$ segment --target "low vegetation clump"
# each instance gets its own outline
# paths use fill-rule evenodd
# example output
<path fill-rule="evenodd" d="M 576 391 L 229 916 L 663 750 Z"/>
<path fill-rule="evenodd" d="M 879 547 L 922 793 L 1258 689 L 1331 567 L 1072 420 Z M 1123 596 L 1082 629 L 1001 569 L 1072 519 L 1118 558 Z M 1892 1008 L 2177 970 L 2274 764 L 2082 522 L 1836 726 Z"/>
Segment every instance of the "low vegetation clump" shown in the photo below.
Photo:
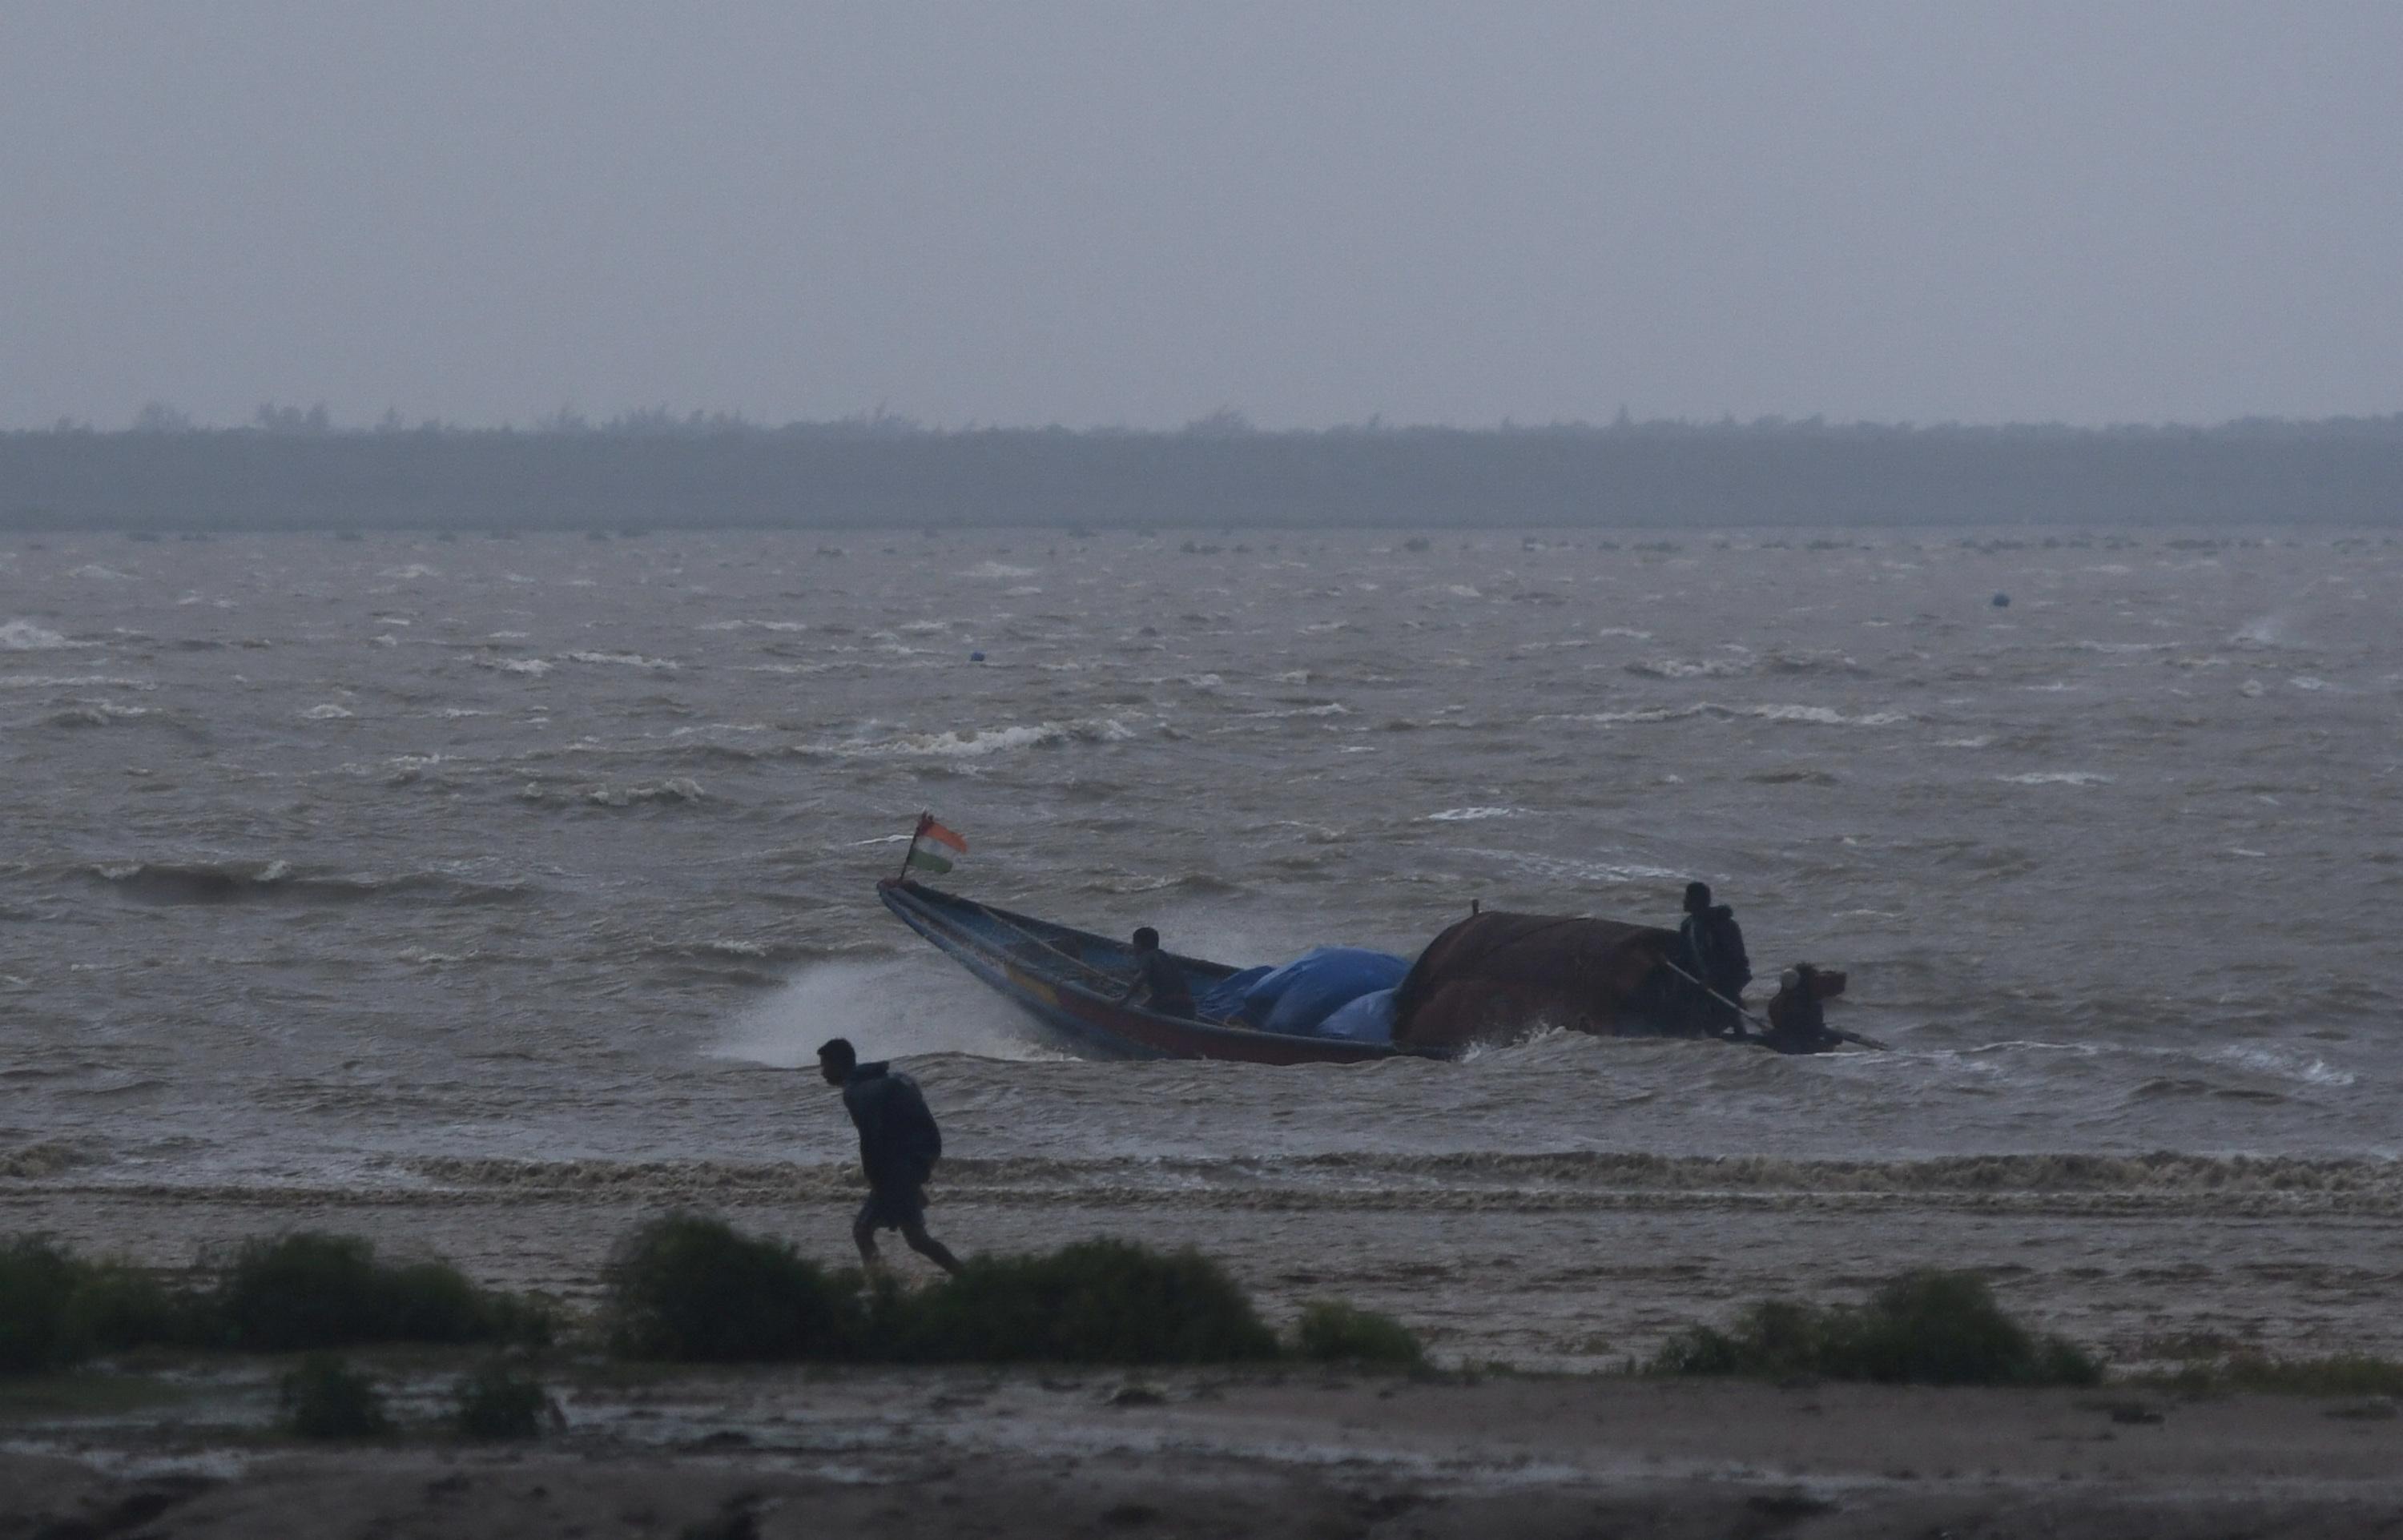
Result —
<path fill-rule="evenodd" d="M 827 1270 L 799 1256 L 789 1242 L 744 1236 L 717 1219 L 679 1214 L 646 1223 L 621 1245 L 606 1269 L 608 1343 L 620 1356 L 701 1362 L 820 1360 L 897 1362 L 1216 1363 L 1276 1357 L 1279 1347 L 1243 1291 L 1217 1265 L 1191 1250 L 1166 1255 L 1121 1241 L 1090 1241 L 1036 1256 L 974 1258 L 960 1274 L 914 1292 L 848 1270 Z"/>
<path fill-rule="evenodd" d="M 507 1363 L 497 1359 L 488 1362 L 460 1380 L 452 1389 L 452 1428 L 462 1438 L 481 1441 L 521 1440 L 538 1436 L 549 1402 L 541 1383 L 514 1370 Z"/>
<path fill-rule="evenodd" d="M 682 1214 L 646 1222 L 621 1243 L 605 1269 L 610 1347 L 622 1356 L 679 1361 L 726 1362 L 844 1358 L 861 1355 L 867 1322 L 855 1275 L 834 1274 L 799 1256 L 791 1243 L 742 1235 L 721 1220 Z"/>
<path fill-rule="evenodd" d="M 1673 1339 L 1651 1363 L 1653 1372 L 1676 1375 L 1815 1376 L 1835 1380 L 1950 1385 L 2092 1385 L 2102 1380 L 2102 1367 L 2088 1353 L 2058 1338 L 2036 1338 L 2001 1310 L 1984 1281 L 1974 1274 L 1928 1269 L 1891 1279 L 1862 1307 L 1825 1307 L 1787 1301 L 1765 1301 L 1747 1309 L 1729 1331 L 1699 1325 Z"/>
<path fill-rule="evenodd" d="M 72 1367 L 95 1353 L 151 1344 L 178 1344 L 194 1339 L 201 1329 L 197 1304 L 130 1265 L 85 1260 L 39 1237 L 22 1237 L 0 1242 L 0 1373 L 32 1373 Z"/>
<path fill-rule="evenodd" d="M 1274 1358 L 1280 1351 L 1274 1336 L 1258 1318 L 1248 1297 L 1219 1265 L 1189 1248 L 1167 1255 L 1121 1241 L 1092 1240 L 1043 1255 L 975 1258 L 959 1274 L 908 1298 L 901 1355 L 929 1361 L 1147 1364 L 1234 1362 Z"/>
<path fill-rule="evenodd" d="M 976 1257 L 958 1275 L 918 1288 L 809 1261 L 788 1242 L 745 1235 L 715 1218 L 680 1214 L 645 1223 L 619 1244 L 604 1269 L 605 1299 L 595 1327 L 619 1357 L 681 1362 L 1219 1364 L 1274 1360 L 1285 1353 L 1243 1288 L 1216 1263 L 1189 1248 L 1169 1253 L 1121 1241 L 1091 1240 L 1037 1255 Z M 39 1239 L 0 1242 L 0 1374 L 64 1368 L 98 1352 L 160 1346 L 314 1353 L 384 1343 L 548 1345 L 558 1325 L 549 1306 L 476 1285 L 445 1261 L 388 1263 L 362 1238 L 304 1231 L 246 1243 L 226 1256 L 207 1287 L 170 1288 L 138 1268 L 85 1261 Z M 1298 1354 L 1310 1360 L 1415 1367 L 1424 1361 L 1418 1339 L 1396 1320 L 1337 1301 L 1308 1306 L 1297 1333 Z M 457 1425 L 465 1436 L 522 1436 L 549 1405 L 539 1386 L 493 1363 L 456 1387 Z M 287 1402 L 316 1407 L 337 1395 L 339 1360 L 312 1360 L 286 1383 Z M 311 1426 L 339 1422 L 309 1413 Z"/>
<path fill-rule="evenodd" d="M 1320 1300 L 1305 1304 L 1298 1325 L 1297 1343 L 1300 1357 L 1315 1361 L 1359 1364 L 1409 1368 L 1424 1365 L 1424 1350 L 1415 1333 L 1394 1318 L 1336 1300 Z"/>
<path fill-rule="evenodd" d="M 298 1436 L 313 1439 L 369 1438 L 388 1432 L 391 1425 L 373 1380 L 335 1354 L 310 1354 L 279 1380 L 282 1426 Z"/>
<path fill-rule="evenodd" d="M 372 1243 L 358 1237 L 302 1232 L 244 1244 L 226 1270 L 213 1303 L 228 1346 L 253 1351 L 303 1351 L 380 1342 L 465 1343 L 506 1340 L 548 1341 L 551 1328 L 549 1311 L 523 1299 L 478 1288 L 446 1261 L 390 1265 L 377 1259 Z"/>

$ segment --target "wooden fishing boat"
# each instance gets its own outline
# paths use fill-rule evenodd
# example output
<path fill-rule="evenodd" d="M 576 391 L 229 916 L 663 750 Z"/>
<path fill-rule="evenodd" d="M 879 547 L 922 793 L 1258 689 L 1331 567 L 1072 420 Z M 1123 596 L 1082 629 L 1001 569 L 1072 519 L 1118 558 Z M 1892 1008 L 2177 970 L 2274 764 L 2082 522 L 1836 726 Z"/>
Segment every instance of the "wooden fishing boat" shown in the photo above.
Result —
<path fill-rule="evenodd" d="M 880 898 L 900 920 L 1081 1052 L 1118 1058 L 1214 1059 L 1269 1064 L 1350 1063 L 1396 1057 L 1446 1057 L 1444 1053 L 1262 1031 L 1243 1025 L 1164 1016 L 1121 1000 L 1135 969 L 1131 943 L 981 904 L 904 879 L 887 878 L 879 886 Z M 1197 999 L 1238 969 L 1230 964 L 1170 953 Z"/>

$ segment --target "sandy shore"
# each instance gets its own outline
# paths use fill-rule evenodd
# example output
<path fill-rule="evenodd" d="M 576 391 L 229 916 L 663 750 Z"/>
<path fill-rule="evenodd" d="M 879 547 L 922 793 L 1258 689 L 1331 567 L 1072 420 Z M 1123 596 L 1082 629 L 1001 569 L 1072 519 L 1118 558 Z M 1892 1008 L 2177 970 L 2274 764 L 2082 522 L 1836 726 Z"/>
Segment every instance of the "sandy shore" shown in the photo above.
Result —
<path fill-rule="evenodd" d="M 297 1450 L 209 1424 L 204 1412 L 126 1419 L 10 1416 L 0 1468 L 0 1534 L 309 1536 L 895 1535 L 974 1536 L 2360 1536 L 2403 1533 L 2403 1426 L 2390 1405 L 2254 1396 L 2189 1401 L 2129 1392 L 2011 1392 L 1650 1382 L 1606 1377 L 1412 1380 L 1351 1375 L 755 1371 L 688 1375 L 565 1393 L 566 1428 L 522 1450 L 467 1450 L 413 1441 L 378 1449 Z"/>

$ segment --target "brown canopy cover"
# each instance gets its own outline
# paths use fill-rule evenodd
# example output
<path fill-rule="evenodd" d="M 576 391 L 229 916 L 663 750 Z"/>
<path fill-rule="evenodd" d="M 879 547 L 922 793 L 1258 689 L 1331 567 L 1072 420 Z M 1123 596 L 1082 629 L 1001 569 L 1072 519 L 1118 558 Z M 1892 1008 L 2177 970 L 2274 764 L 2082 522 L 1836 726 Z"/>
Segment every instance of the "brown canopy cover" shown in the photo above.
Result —
<path fill-rule="evenodd" d="M 1678 935 L 1666 929 L 1597 919 L 1489 911 L 1465 919 L 1440 934 L 1423 951 L 1396 992 L 1394 1042 L 1406 1047 L 1449 1047 L 1509 1035 L 1541 1022 L 1604 1035 L 1675 1030 L 1659 1018 L 1672 1003 L 1658 964 L 1676 955 Z"/>

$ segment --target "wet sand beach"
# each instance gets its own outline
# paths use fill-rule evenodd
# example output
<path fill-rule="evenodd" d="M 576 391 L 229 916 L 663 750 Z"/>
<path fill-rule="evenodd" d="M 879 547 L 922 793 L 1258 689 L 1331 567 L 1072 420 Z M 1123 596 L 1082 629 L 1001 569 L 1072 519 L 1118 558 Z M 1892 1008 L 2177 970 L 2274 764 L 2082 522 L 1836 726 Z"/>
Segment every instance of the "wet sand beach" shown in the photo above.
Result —
<path fill-rule="evenodd" d="M 2341 1537 L 2392 1534 L 2403 1520 L 2403 1428 L 2391 1404 L 2243 1396 L 2192 1401 L 2145 1394 L 1670 1384 L 1606 1378 L 1408 1380 L 1368 1376 L 928 1372 L 864 1374 L 751 1371 L 682 1376 L 576 1400 L 572 1429 L 530 1450 L 209 1449 L 188 1433 L 75 1433 L 0 1455 L 0 1521 L 23 1533 L 234 1533 L 258 1537 L 591 1535 L 1264 1536 L 1797 1536 Z"/>

